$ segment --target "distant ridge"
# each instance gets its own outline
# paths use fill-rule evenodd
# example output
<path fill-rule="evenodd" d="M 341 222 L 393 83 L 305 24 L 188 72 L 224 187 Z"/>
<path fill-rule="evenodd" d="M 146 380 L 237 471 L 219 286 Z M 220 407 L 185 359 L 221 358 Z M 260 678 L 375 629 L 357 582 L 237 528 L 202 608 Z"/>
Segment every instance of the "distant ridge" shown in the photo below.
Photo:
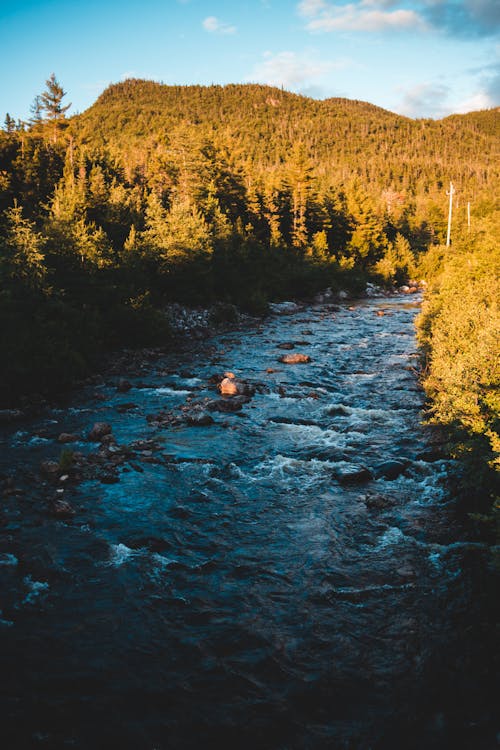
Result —
<path fill-rule="evenodd" d="M 173 138 L 181 137 L 209 141 L 230 155 L 232 160 L 242 166 L 252 164 L 252 175 L 279 169 L 296 143 L 302 144 L 312 160 L 315 172 L 332 183 L 339 184 L 351 179 L 359 179 L 369 191 L 402 190 L 413 195 L 439 193 L 451 178 L 457 187 L 473 197 L 487 184 L 498 178 L 500 117 L 498 108 L 466 114 L 452 115 L 441 120 L 415 120 L 388 111 L 367 102 L 335 97 L 319 100 L 262 84 L 194 85 L 167 85 L 150 80 L 129 79 L 109 86 L 89 109 L 71 120 L 71 132 L 78 143 L 97 148 L 105 146 L 118 156 L 129 170 L 142 169 L 153 153 L 163 152 Z"/>

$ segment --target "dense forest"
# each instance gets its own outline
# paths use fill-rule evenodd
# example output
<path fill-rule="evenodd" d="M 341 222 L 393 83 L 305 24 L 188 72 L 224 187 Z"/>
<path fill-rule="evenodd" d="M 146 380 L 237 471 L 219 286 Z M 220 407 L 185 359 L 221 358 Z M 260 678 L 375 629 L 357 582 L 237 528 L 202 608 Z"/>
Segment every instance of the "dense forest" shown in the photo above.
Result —
<path fill-rule="evenodd" d="M 492 450 L 498 450 L 498 361 L 494 356 L 498 327 L 497 286 L 499 253 L 492 239 L 498 212 L 494 198 L 498 182 L 499 109 L 451 116 L 440 121 L 408 119 L 363 102 L 338 99 L 319 101 L 261 85 L 167 86 L 149 81 L 129 80 L 109 87 L 85 113 L 68 118 L 64 91 L 53 74 L 33 103 L 29 124 L 7 115 L 0 137 L 0 336 L 4 365 L 0 375 L 0 401 L 8 404 L 27 392 L 54 393 L 91 369 L 99 354 L 115 347 L 167 342 L 169 333 L 163 309 L 171 301 L 201 305 L 233 303 L 255 314 L 264 313 L 268 300 L 308 296 L 328 286 L 361 290 L 368 278 L 394 286 L 417 274 L 429 280 L 430 288 L 420 327 L 428 375 L 426 382 L 438 418 L 487 435 Z M 445 248 L 450 180 L 455 189 L 451 248 Z M 463 381 L 472 383 L 470 396 L 463 396 Z"/>

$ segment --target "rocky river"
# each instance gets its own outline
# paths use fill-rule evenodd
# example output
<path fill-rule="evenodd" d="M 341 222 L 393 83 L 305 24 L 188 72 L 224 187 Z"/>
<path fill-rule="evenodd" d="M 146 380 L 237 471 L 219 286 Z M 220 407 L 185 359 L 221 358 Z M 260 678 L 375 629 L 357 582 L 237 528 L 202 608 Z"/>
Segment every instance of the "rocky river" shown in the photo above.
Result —
<path fill-rule="evenodd" d="M 451 486 L 459 468 L 445 455 L 436 432 L 420 423 L 424 397 L 419 387 L 413 322 L 418 309 L 418 294 L 284 307 L 266 320 L 197 339 L 170 353 L 151 352 L 123 363 L 75 393 L 67 403 L 0 426 L 0 558 L 1 746 L 7 750 L 46 748 L 154 750 L 208 748 L 291 750 L 363 750 L 468 748 L 478 750 L 495 747 L 487 645 L 489 634 L 486 547 L 468 538 L 456 511 Z M 231 392 L 219 393 L 224 374 Z"/>

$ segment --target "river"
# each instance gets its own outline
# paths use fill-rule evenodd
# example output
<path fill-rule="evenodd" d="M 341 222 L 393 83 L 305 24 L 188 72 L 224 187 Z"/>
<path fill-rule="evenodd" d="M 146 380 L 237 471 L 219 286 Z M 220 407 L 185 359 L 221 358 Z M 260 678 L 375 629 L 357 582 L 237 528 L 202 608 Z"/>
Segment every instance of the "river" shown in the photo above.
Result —
<path fill-rule="evenodd" d="M 0 526 L 2 747 L 161 750 L 168 748 L 258 748 L 274 750 L 494 747 L 484 666 L 478 666 L 477 588 L 484 571 L 483 545 L 466 541 L 450 492 L 450 480 L 458 468 L 440 452 L 433 430 L 420 424 L 424 398 L 417 381 L 417 356 L 413 325 L 419 302 L 407 296 L 361 300 L 340 306 L 314 304 L 236 331 L 220 333 L 170 354 L 152 358 L 139 370 L 123 373 L 132 387 L 125 393 L 117 389 L 114 374 L 74 395 L 69 403 L 0 431 L 0 474 L 5 487 Z M 107 444 L 112 453 L 127 445 L 128 454 L 107 474 L 101 463 L 76 481 L 69 466 L 67 480 L 40 474 L 40 461 L 59 458 L 61 432 L 81 436 L 67 447 L 86 456 L 100 448 L 86 438 L 95 421 L 110 423 L 116 442 Z M 212 411 L 213 424 L 189 424 L 186 409 L 219 398 L 213 382 L 227 370 L 256 387 L 255 395 L 235 413 Z M 311 356 L 308 364 L 282 365 L 283 346 Z M 73 514 L 50 512 L 64 499 Z"/>

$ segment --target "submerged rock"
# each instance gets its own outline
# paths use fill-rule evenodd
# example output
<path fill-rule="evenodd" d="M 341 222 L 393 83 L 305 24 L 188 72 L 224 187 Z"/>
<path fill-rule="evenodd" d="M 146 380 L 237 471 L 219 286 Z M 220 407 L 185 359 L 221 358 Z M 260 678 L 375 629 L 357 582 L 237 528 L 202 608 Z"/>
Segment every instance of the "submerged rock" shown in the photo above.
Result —
<path fill-rule="evenodd" d="M 120 378 L 117 384 L 117 390 L 118 392 L 123 393 L 128 392 L 132 387 L 131 383 L 126 379 L 124 378 Z"/>
<path fill-rule="evenodd" d="M 190 426 L 196 426 L 200 427 L 205 426 L 209 426 L 214 424 L 214 420 L 211 415 L 205 412 L 194 412 L 187 417 L 186 423 Z"/>
<path fill-rule="evenodd" d="M 367 494 L 364 500 L 366 507 L 371 510 L 384 510 L 393 507 L 396 503 L 396 499 L 380 494 L 375 493 L 371 494 Z"/>
<path fill-rule="evenodd" d="M 53 501 L 51 508 L 52 515 L 57 517 L 64 518 L 71 517 L 75 515 L 75 511 L 68 501 L 61 498 L 58 498 Z"/>
<path fill-rule="evenodd" d="M 112 430 L 110 423 L 100 422 L 96 422 L 88 435 L 88 439 L 91 441 L 98 442 L 102 440 L 106 436 L 111 434 Z"/>
<path fill-rule="evenodd" d="M 295 353 L 293 354 L 287 354 L 280 357 L 279 361 L 285 364 L 291 364 L 310 363 L 311 359 L 309 355 L 304 354 L 300 353 Z"/>
<path fill-rule="evenodd" d="M 57 439 L 59 443 L 64 444 L 75 442 L 76 442 L 81 438 L 77 435 L 72 433 L 64 433 L 64 432 L 59 435 Z"/>

